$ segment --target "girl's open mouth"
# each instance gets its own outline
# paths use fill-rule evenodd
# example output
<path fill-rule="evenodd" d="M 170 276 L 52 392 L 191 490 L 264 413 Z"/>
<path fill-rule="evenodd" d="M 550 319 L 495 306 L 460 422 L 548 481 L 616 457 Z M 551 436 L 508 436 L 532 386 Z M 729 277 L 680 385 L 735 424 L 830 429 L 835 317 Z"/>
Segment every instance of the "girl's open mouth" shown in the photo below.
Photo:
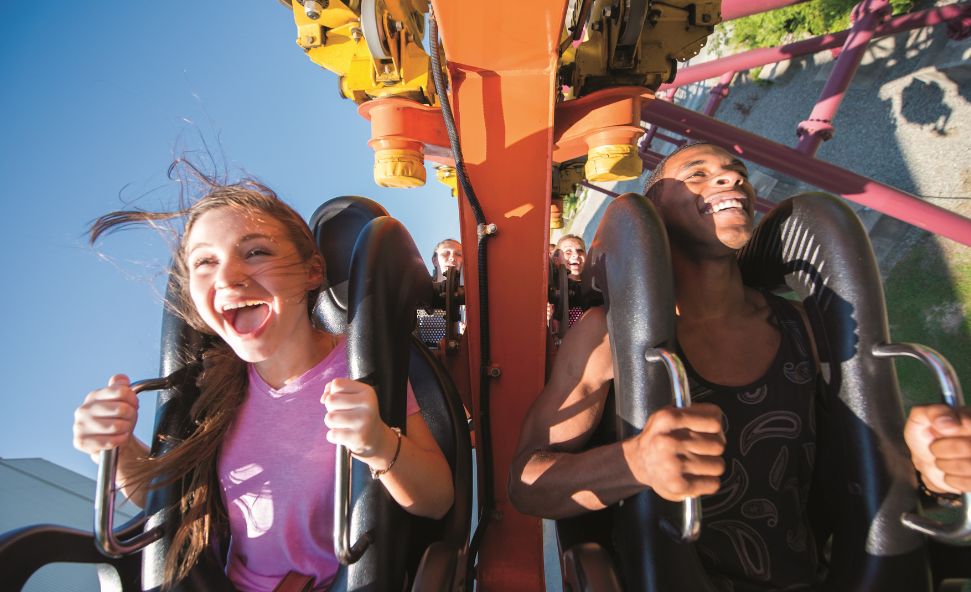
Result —
<path fill-rule="evenodd" d="M 252 334 L 264 325 L 270 314 L 270 309 L 267 303 L 263 302 L 241 302 L 224 306 L 222 313 L 227 322 L 237 334 L 242 335 Z"/>

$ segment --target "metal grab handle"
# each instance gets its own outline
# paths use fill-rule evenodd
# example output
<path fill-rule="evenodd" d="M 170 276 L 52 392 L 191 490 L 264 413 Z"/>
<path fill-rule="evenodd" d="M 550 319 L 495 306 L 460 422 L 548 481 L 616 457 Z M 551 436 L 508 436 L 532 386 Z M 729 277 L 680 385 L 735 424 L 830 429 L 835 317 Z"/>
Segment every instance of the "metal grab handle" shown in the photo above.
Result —
<path fill-rule="evenodd" d="M 877 358 L 907 357 L 919 360 L 933 372 L 940 386 L 943 400 L 949 406 L 956 409 L 964 405 L 961 387 L 957 376 L 951 364 L 936 350 L 919 344 L 907 343 L 873 345 L 872 354 Z M 961 500 L 961 519 L 953 523 L 946 523 L 913 513 L 904 513 L 901 517 L 901 522 L 907 527 L 942 542 L 949 543 L 961 543 L 971 541 L 971 493 L 963 493 Z"/>
<path fill-rule="evenodd" d="M 161 538 L 163 533 L 161 525 L 142 532 L 126 540 L 119 540 L 114 531 L 114 512 L 115 496 L 117 491 L 116 480 L 118 457 L 117 447 L 100 451 L 95 500 L 95 543 L 98 550 L 104 555 L 111 558 L 119 558 L 138 551 Z M 172 376 L 132 382 L 130 386 L 136 394 L 146 391 L 171 388 L 173 382 Z"/>
<path fill-rule="evenodd" d="M 675 407 L 683 409 L 691 406 L 690 390 L 686 372 L 683 364 L 677 355 L 662 348 L 648 348 L 645 352 L 645 359 L 649 362 L 662 362 L 667 370 L 674 396 Z M 701 528 L 701 509 L 700 500 L 696 497 L 688 497 L 682 501 L 681 541 L 692 542 L 698 539 Z"/>
<path fill-rule="evenodd" d="M 336 458 L 335 467 L 333 543 L 337 559 L 343 565 L 353 564 L 361 558 L 371 541 L 371 537 L 366 534 L 353 546 L 350 542 L 350 524 L 352 485 L 352 459 L 350 451 L 344 445 L 337 445 L 336 450 Z"/>

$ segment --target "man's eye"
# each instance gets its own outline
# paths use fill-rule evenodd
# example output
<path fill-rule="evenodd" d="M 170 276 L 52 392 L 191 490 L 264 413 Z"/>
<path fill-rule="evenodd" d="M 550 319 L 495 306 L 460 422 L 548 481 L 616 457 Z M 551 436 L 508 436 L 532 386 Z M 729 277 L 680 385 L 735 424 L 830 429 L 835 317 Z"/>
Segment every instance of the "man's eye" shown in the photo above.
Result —
<path fill-rule="evenodd" d="M 704 171 L 695 171 L 688 175 L 688 178 L 702 177 L 706 176 L 705 175 Z"/>

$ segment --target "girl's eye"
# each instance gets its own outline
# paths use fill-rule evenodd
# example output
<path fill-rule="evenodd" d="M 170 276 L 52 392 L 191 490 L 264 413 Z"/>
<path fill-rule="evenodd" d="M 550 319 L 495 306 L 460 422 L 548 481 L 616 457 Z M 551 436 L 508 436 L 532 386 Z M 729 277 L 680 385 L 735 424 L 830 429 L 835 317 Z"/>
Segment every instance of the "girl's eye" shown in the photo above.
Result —
<path fill-rule="evenodd" d="M 212 265 L 216 262 L 214 257 L 200 257 L 202 258 L 195 259 L 192 263 L 192 269 L 198 269 L 205 266 Z"/>
<path fill-rule="evenodd" d="M 264 248 L 260 247 L 256 247 L 251 249 L 246 252 L 246 258 L 262 256 L 267 256 L 271 255 L 270 251 Z"/>

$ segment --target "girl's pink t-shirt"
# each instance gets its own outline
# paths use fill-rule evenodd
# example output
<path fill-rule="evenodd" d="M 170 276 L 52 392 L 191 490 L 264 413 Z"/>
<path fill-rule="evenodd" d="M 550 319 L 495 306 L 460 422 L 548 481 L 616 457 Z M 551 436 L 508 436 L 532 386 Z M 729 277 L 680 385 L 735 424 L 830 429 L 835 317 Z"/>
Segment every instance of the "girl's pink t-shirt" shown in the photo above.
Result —
<path fill-rule="evenodd" d="M 296 380 L 280 389 L 272 389 L 249 365 L 249 392 L 222 447 L 218 469 L 224 505 L 228 512 L 231 537 L 226 571 L 231 581 L 242 592 L 270 592 L 289 571 L 316 577 L 315 590 L 325 590 L 332 582 L 338 567 L 332 542 L 334 493 L 335 446 L 326 440 L 327 429 L 323 420 L 326 410 L 320 401 L 325 385 L 333 379 L 348 376 L 346 347 L 343 338 L 328 356 Z M 407 415 L 418 413 L 419 409 L 409 383 L 407 391 Z"/>

